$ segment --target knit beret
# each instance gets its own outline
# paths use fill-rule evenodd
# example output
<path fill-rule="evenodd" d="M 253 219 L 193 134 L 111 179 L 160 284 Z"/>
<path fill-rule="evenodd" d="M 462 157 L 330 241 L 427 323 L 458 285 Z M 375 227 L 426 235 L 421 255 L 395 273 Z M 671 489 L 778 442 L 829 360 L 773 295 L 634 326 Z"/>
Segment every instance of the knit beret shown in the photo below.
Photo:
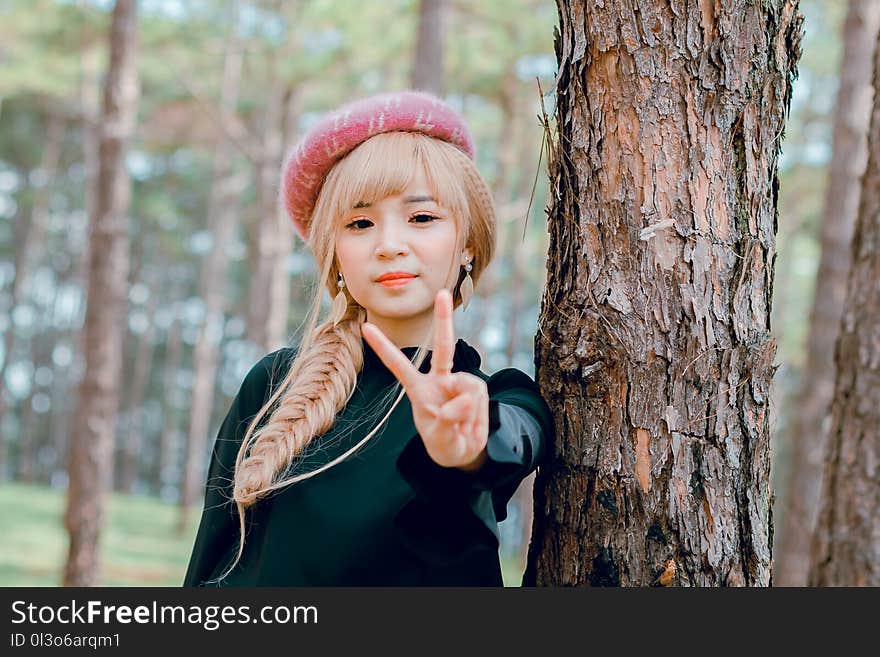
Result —
<path fill-rule="evenodd" d="M 282 168 L 280 191 L 281 200 L 301 239 L 307 240 L 309 221 L 325 177 L 333 165 L 364 141 L 377 134 L 396 131 L 419 132 L 452 144 L 474 159 L 474 144 L 472 136 L 461 115 L 443 100 L 427 92 L 407 90 L 374 95 L 347 103 L 321 118 L 301 139 L 288 155 Z"/>

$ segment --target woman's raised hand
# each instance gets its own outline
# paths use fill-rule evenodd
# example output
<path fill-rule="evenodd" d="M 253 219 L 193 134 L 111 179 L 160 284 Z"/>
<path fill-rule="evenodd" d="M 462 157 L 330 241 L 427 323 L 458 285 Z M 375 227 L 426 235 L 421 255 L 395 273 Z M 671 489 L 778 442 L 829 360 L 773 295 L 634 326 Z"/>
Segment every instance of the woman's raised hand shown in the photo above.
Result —
<path fill-rule="evenodd" d="M 475 471 L 485 462 L 489 422 L 489 399 L 487 386 L 483 379 L 465 372 L 451 373 L 455 346 L 452 299 L 451 293 L 444 288 L 437 293 L 434 307 L 435 337 L 429 373 L 420 372 L 408 358 L 376 325 L 366 322 L 362 325 L 362 335 L 377 355 L 402 384 L 410 401 L 415 425 L 431 458 L 441 466 L 459 468 L 466 471 Z"/>

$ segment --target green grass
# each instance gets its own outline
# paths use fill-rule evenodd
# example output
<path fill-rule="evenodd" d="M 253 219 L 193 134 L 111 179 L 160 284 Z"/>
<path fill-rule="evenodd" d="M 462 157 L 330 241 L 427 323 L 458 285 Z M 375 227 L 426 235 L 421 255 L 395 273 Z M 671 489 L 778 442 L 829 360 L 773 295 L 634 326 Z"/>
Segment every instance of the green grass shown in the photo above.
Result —
<path fill-rule="evenodd" d="M 110 497 L 107 512 L 107 523 L 101 535 L 101 586 L 180 586 L 187 566 L 198 523 L 201 507 L 191 513 L 191 528 L 182 536 L 176 536 L 177 507 L 153 498 L 113 493 Z M 0 586 L 61 586 L 68 539 L 63 522 L 65 493 L 45 486 L 7 483 L 0 485 Z M 506 557 L 501 561 L 504 586 L 519 587 L 524 565 L 516 558 Z"/>
<path fill-rule="evenodd" d="M 177 507 L 152 498 L 111 493 L 107 510 L 107 523 L 101 535 L 102 576 L 98 584 L 104 586 L 180 586 L 185 572 L 198 523 L 199 512 L 191 512 L 191 528 L 182 536 L 176 536 Z M 0 486 L 0 512 L 2 532 L 0 543 L 0 586 L 61 586 L 68 539 L 63 523 L 65 493 L 43 486 L 8 483 Z"/>

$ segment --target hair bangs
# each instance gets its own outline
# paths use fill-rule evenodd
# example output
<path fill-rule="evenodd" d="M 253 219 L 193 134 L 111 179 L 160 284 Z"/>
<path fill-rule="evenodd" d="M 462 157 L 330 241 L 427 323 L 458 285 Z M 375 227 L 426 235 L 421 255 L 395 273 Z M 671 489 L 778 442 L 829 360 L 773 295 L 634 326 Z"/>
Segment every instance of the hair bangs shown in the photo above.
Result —
<path fill-rule="evenodd" d="M 460 169 L 449 150 L 455 147 L 422 134 L 409 132 L 389 132 L 379 134 L 365 141 L 334 166 L 325 181 L 322 195 L 333 201 L 324 210 L 337 218 L 349 212 L 359 203 L 373 204 L 389 196 L 401 194 L 410 183 L 421 165 L 431 191 L 439 205 L 450 210 L 458 226 L 467 211 L 467 195 L 461 182 Z"/>

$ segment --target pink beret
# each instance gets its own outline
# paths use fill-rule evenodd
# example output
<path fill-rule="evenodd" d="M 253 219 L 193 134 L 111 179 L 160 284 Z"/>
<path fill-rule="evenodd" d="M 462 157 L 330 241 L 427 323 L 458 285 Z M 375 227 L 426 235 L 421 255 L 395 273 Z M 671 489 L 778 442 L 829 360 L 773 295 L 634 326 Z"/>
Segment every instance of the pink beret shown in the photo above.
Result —
<path fill-rule="evenodd" d="M 455 145 L 473 159 L 474 155 L 474 141 L 461 115 L 441 99 L 427 92 L 411 91 L 400 91 L 375 95 L 348 103 L 329 113 L 308 131 L 288 156 L 283 167 L 280 191 L 281 199 L 300 237 L 306 242 L 310 217 L 325 177 L 333 165 L 361 143 L 376 134 L 395 131 L 421 132 Z"/>

